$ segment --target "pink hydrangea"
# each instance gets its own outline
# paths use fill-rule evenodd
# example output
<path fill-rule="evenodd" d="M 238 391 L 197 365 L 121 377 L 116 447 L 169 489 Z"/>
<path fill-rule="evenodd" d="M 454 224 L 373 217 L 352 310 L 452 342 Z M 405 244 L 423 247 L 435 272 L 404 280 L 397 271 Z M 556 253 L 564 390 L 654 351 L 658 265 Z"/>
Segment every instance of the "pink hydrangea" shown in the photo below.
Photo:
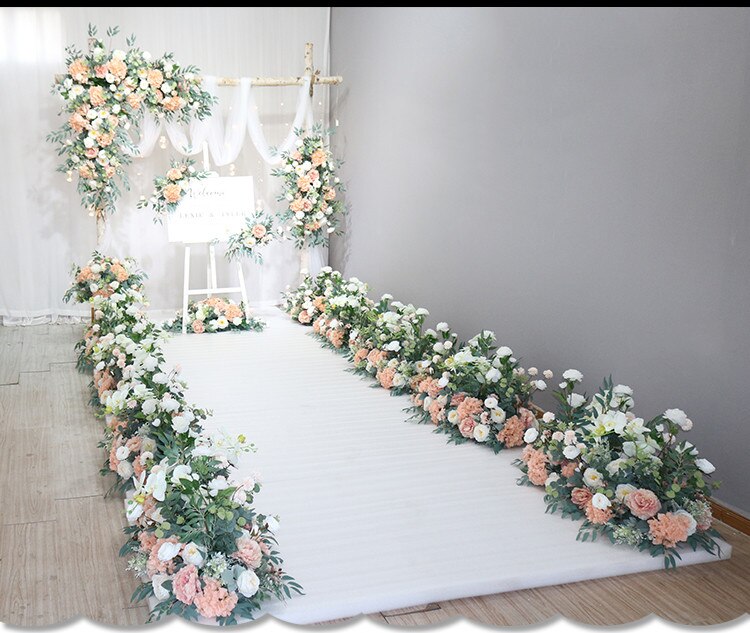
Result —
<path fill-rule="evenodd" d="M 198 571 L 195 565 L 191 564 L 179 570 L 175 575 L 173 581 L 173 591 L 176 598 L 180 601 L 187 605 L 193 604 L 196 597 L 200 591 L 200 583 L 198 575 Z"/>
<path fill-rule="evenodd" d="M 194 603 L 200 615 L 206 618 L 229 617 L 238 601 L 238 597 L 236 593 L 230 592 L 220 584 L 218 580 L 211 578 L 207 578 L 203 590 L 197 593 L 194 599 Z"/>

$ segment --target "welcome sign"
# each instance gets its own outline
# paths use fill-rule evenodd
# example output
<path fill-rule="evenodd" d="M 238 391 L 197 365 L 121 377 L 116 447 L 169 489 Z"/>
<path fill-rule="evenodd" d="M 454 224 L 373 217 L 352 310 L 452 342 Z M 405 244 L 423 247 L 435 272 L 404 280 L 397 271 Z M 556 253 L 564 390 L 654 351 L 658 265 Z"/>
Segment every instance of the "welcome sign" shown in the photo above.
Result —
<path fill-rule="evenodd" d="M 168 217 L 168 238 L 170 242 L 197 243 L 206 243 L 215 240 L 226 240 L 230 234 L 240 231 L 245 225 L 245 217 L 253 213 L 254 205 L 253 177 L 216 177 L 192 182 L 176 211 Z"/>

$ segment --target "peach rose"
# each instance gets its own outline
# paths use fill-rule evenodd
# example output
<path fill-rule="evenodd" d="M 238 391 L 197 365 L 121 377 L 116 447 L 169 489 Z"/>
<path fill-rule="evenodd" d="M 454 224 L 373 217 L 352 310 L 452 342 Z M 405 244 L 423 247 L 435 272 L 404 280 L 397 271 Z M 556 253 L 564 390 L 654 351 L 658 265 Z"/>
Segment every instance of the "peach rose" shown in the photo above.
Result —
<path fill-rule="evenodd" d="M 429 406 L 429 412 L 431 420 L 433 424 L 437 425 L 445 419 L 444 405 L 443 405 L 435 399 Z"/>
<path fill-rule="evenodd" d="M 648 520 L 649 530 L 649 537 L 652 542 L 657 545 L 662 545 L 667 548 L 671 548 L 675 547 L 677 543 L 687 541 L 691 524 L 690 517 L 680 514 L 669 512 L 660 514 L 655 518 Z M 638 491 L 629 494 L 627 499 Z"/>
<path fill-rule="evenodd" d="M 357 365 L 361 364 L 367 357 L 369 351 L 365 348 L 361 348 L 355 352 L 355 356 L 354 354 L 353 362 Z"/>
<path fill-rule="evenodd" d="M 303 324 L 309 324 L 312 320 L 311 316 L 310 315 L 307 310 L 302 310 L 299 315 L 298 317 L 298 321 Z"/>
<path fill-rule="evenodd" d="M 311 183 L 319 179 L 319 172 L 315 169 L 313 169 L 308 172 L 307 177 Z"/>
<path fill-rule="evenodd" d="M 90 179 L 94 176 L 91 170 L 88 166 L 84 165 L 78 169 L 79 178 L 80 177 L 86 179 Z"/>
<path fill-rule="evenodd" d="M 166 110 L 174 112 L 181 109 L 184 105 L 184 101 L 181 97 L 177 96 L 174 96 L 166 98 L 162 101 L 162 105 Z"/>
<path fill-rule="evenodd" d="M 96 148 L 88 148 L 85 152 L 85 156 L 90 159 L 96 158 L 98 154 L 98 152 Z"/>
<path fill-rule="evenodd" d="M 528 428 L 532 426 L 536 419 L 533 413 L 528 409 L 519 406 L 518 415 L 520 420 L 523 424 L 524 428 Z"/>
<path fill-rule="evenodd" d="M 127 66 L 122 60 L 118 59 L 113 59 L 108 62 L 107 67 L 108 71 L 113 75 L 120 81 L 126 77 L 127 73 Z"/>
<path fill-rule="evenodd" d="M 261 224 L 257 224 L 252 227 L 251 234 L 257 239 L 261 239 L 266 235 L 267 231 L 266 227 Z"/>
<path fill-rule="evenodd" d="M 174 181 L 182 179 L 183 173 L 181 169 L 175 168 L 170 168 L 167 173 L 166 176 L 168 179 Z"/>
<path fill-rule="evenodd" d="M 121 264 L 117 263 L 118 264 L 113 264 L 110 268 L 110 272 L 114 275 L 117 281 L 121 283 L 128 279 L 129 275 L 125 268 Z"/>
<path fill-rule="evenodd" d="M 307 212 L 311 211 L 312 207 L 313 206 L 311 201 L 310 200 L 306 198 L 302 200 L 302 210 L 306 212 Z"/>
<path fill-rule="evenodd" d="M 140 108 L 142 102 L 142 98 L 139 94 L 131 93 L 126 98 L 127 103 L 132 109 L 136 110 Z"/>
<path fill-rule="evenodd" d="M 89 97 L 91 104 L 95 107 L 99 107 L 105 105 L 106 100 L 103 88 L 99 86 L 91 86 L 89 89 Z"/>
<path fill-rule="evenodd" d="M 180 186 L 176 184 L 169 184 L 164 187 L 163 193 L 164 199 L 169 203 L 176 203 L 181 199 L 182 191 Z"/>
<path fill-rule="evenodd" d="M 571 495 L 571 501 L 580 508 L 585 508 L 589 503 L 593 497 L 593 493 L 587 488 L 576 487 L 572 490 Z"/>
<path fill-rule="evenodd" d="M 294 151 L 291 156 L 293 160 L 298 161 L 302 161 L 302 154 L 298 151 Z"/>
<path fill-rule="evenodd" d="M 324 163 L 326 159 L 326 153 L 323 149 L 318 149 L 312 153 L 311 158 L 311 162 L 314 167 L 318 167 Z"/>
<path fill-rule="evenodd" d="M 76 112 L 69 117 L 69 124 L 76 133 L 80 133 L 82 131 L 87 128 L 87 122 L 85 118 L 80 114 Z"/>
<path fill-rule="evenodd" d="M 110 145 L 114 139 L 114 134 L 110 132 L 108 133 L 104 133 L 97 136 L 97 142 L 100 147 L 106 147 Z"/>
<path fill-rule="evenodd" d="M 161 71 L 157 69 L 150 69 L 147 74 L 147 80 L 149 84 L 152 88 L 157 89 L 162 85 L 163 81 L 163 75 Z"/>
<path fill-rule="evenodd" d="M 324 189 L 324 200 L 328 200 L 329 201 L 335 199 L 336 195 L 336 192 L 334 188 L 333 188 L 328 187 Z"/>
<path fill-rule="evenodd" d="M 611 508 L 601 509 L 594 507 L 590 499 L 585 507 L 585 513 L 589 522 L 596 524 L 606 524 L 612 517 L 612 512 Z"/>
<path fill-rule="evenodd" d="M 74 80 L 81 83 L 85 83 L 88 79 L 88 75 L 90 70 L 89 67 L 84 60 L 79 58 L 74 60 L 68 67 L 68 72 Z"/>
<path fill-rule="evenodd" d="M 467 417 L 462 419 L 461 419 L 458 425 L 458 429 L 461 435 L 466 438 L 472 438 L 474 429 L 476 423 L 472 417 Z"/>
<path fill-rule="evenodd" d="M 300 191 L 305 192 L 309 191 L 310 187 L 310 181 L 306 176 L 302 176 L 297 179 L 297 186 Z"/>
<path fill-rule="evenodd" d="M 303 209 L 303 203 L 301 198 L 297 196 L 290 204 L 290 209 L 294 212 L 302 211 Z"/>
<path fill-rule="evenodd" d="M 231 321 L 238 317 L 242 317 L 243 313 L 239 306 L 235 304 L 229 304 L 225 311 L 225 317 Z"/>
<path fill-rule="evenodd" d="M 98 65 L 94 67 L 94 73 L 97 78 L 103 78 L 106 76 L 107 72 L 107 67 L 104 65 Z"/>
<path fill-rule="evenodd" d="M 325 301 L 323 297 L 321 296 L 317 296 L 313 301 L 313 306 L 318 310 L 322 312 L 325 311 Z"/>
<path fill-rule="evenodd" d="M 191 326 L 194 333 L 204 333 L 205 329 L 203 322 L 197 319 L 193 321 L 192 326 Z"/>
<path fill-rule="evenodd" d="M 661 503 L 657 497 L 652 491 L 645 489 L 639 489 L 629 493 L 625 499 L 625 504 L 630 510 L 633 515 L 640 519 L 644 520 L 649 519 L 657 514 L 661 508 Z"/>
<path fill-rule="evenodd" d="M 243 535 L 236 540 L 237 550 L 233 556 L 249 567 L 256 569 L 261 565 L 263 554 L 259 543 L 248 535 Z"/>

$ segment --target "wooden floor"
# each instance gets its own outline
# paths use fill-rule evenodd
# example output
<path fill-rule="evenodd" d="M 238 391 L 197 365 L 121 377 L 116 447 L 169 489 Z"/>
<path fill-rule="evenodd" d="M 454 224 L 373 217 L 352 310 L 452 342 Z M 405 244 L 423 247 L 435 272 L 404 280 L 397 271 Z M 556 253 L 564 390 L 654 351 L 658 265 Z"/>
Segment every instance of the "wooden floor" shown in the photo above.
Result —
<path fill-rule="evenodd" d="M 124 524 L 121 497 L 103 498 L 110 482 L 98 474 L 104 456 L 98 447 L 100 427 L 87 406 L 87 378 L 75 371 L 73 346 L 80 336 L 81 326 L 58 325 L 21 328 L 0 328 L 0 621 L 17 626 L 44 626 L 80 616 L 111 625 L 143 625 L 148 615 L 146 607 L 130 605 L 129 598 L 136 584 L 117 553 L 124 539 L 121 530 Z M 718 563 L 680 568 L 669 572 L 656 572 L 438 603 L 370 615 L 374 620 L 400 626 L 440 623 L 461 616 L 489 625 L 521 625 L 542 622 L 559 614 L 592 626 L 633 622 L 653 613 L 676 623 L 705 625 L 731 621 L 750 610 L 750 537 L 720 525 L 721 534 L 735 547 L 732 559 Z"/>

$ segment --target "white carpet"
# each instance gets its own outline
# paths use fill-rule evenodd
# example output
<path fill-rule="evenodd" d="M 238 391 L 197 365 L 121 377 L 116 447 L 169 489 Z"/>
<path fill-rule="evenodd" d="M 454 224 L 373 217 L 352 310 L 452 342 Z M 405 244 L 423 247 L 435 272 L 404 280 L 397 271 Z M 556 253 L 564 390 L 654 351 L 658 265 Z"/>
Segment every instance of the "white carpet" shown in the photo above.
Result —
<path fill-rule="evenodd" d="M 264 487 L 257 499 L 258 510 L 282 516 L 278 538 L 286 569 L 304 586 L 306 594 L 268 609 L 277 618 L 294 623 L 307 623 L 445 600 L 663 568 L 662 559 L 604 542 L 577 543 L 578 523 L 545 513 L 542 490 L 515 485 L 520 472 L 510 464 L 521 452 L 511 449 L 498 455 L 478 444 L 446 445 L 446 436 L 432 433 L 432 427 L 405 423 L 407 397 L 394 397 L 347 372 L 347 360 L 325 349 L 303 328 L 275 309 L 259 315 L 268 321 L 266 332 L 176 336 L 167 346 L 168 361 L 181 364 L 191 402 L 214 410 L 213 423 L 232 433 L 245 433 L 258 447 L 258 453 L 245 457 L 242 472 L 261 471 Z M 717 560 L 705 552 L 684 552 L 682 565 Z M 724 545 L 725 558 L 731 554 L 730 546 Z"/>

